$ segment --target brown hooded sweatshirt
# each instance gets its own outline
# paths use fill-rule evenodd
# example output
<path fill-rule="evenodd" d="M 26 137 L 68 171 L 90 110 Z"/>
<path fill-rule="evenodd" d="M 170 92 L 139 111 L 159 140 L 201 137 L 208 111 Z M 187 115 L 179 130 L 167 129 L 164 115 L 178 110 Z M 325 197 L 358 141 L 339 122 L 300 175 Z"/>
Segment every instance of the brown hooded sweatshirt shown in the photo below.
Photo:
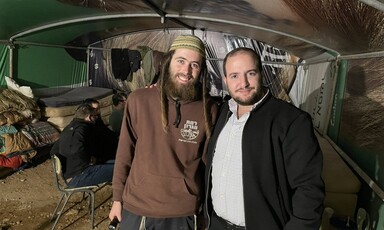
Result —
<path fill-rule="evenodd" d="M 168 102 L 168 112 L 169 128 L 166 134 L 163 129 L 161 118 L 160 93 L 158 86 L 151 88 L 139 89 L 131 93 L 126 104 L 115 163 L 113 182 L 113 200 L 123 202 L 123 208 L 137 215 L 159 218 L 178 217 L 196 214 L 202 204 L 204 191 L 203 182 L 204 165 L 202 161 L 207 145 L 204 114 L 202 101 L 180 101 L 180 121 L 177 128 L 173 123 L 177 117 L 176 104 L 171 98 Z M 210 103 L 209 110 L 215 121 L 217 113 L 217 104 Z"/>

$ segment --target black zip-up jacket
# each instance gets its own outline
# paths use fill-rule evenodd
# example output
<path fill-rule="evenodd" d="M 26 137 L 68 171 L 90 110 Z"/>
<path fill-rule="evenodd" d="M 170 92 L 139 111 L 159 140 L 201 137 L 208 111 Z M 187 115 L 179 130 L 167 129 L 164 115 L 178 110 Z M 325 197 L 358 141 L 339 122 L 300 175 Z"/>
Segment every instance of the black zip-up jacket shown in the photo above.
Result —
<path fill-rule="evenodd" d="M 322 154 L 316 137 L 314 133 L 311 117 L 305 112 L 284 101 L 275 98 L 268 94 L 265 99 L 252 111 L 244 127 L 242 144 L 243 182 L 243 189 L 246 229 L 291 230 L 319 230 L 323 210 L 324 190 L 324 183 L 321 177 L 322 169 Z M 211 140 L 208 147 L 206 175 L 206 191 L 205 212 L 208 227 L 213 210 L 211 198 L 211 183 L 212 161 L 218 136 L 232 114 L 227 102 L 223 106 Z"/>
<path fill-rule="evenodd" d="M 95 147 L 96 141 L 95 137 L 94 124 L 85 121 L 81 119 L 74 118 L 64 129 L 61 134 L 59 139 L 52 148 L 51 152 L 54 154 L 59 154 L 59 156 L 63 165 L 63 175 L 65 179 L 71 178 L 81 173 L 85 168 L 89 167 L 90 163 L 91 156 L 95 156 L 96 151 Z"/>

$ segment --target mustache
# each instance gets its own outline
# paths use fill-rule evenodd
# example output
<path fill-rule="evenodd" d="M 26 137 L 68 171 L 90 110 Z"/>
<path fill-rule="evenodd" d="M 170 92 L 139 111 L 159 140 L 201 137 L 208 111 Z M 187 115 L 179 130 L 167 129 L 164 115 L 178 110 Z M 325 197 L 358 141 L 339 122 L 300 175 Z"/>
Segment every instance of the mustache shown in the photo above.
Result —
<path fill-rule="evenodd" d="M 247 86 L 248 87 L 243 87 L 238 89 L 237 88 L 235 92 L 237 92 L 243 90 L 250 90 L 255 89 L 255 87 L 251 87 Z"/>
<path fill-rule="evenodd" d="M 180 77 L 178 76 L 183 77 L 185 77 L 189 79 L 192 79 L 193 78 L 192 74 L 187 74 L 179 73 L 175 76 Z"/>

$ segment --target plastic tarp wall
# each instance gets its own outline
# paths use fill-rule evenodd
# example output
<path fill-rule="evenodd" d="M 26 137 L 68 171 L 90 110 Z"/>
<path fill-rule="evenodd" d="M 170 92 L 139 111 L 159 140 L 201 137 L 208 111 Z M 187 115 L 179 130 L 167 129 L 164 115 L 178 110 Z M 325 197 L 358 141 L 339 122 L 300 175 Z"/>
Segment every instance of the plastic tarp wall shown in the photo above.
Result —
<path fill-rule="evenodd" d="M 0 45 L 0 87 L 5 87 L 6 84 L 4 76 L 6 76 L 9 74 L 8 55 L 8 50 L 6 46 L 4 45 Z"/>
<path fill-rule="evenodd" d="M 372 59 L 350 61 L 347 72 L 344 97 L 342 103 L 342 109 L 338 144 L 350 153 L 352 158 L 358 162 L 365 162 L 361 165 L 367 173 L 373 178 L 378 179 L 380 186 L 384 188 L 384 169 L 378 168 L 379 164 L 384 166 L 384 115 L 384 81 L 380 70 L 384 65 L 384 58 L 376 58 Z"/>
<path fill-rule="evenodd" d="M 298 67 L 296 77 L 289 95 L 291 98 L 294 105 L 310 114 L 312 118 L 314 127 L 322 134 L 326 131 L 329 117 L 328 116 L 332 101 L 332 93 L 336 77 L 335 78 L 336 71 L 334 62 L 325 62 L 314 64 L 302 65 Z M 309 63 L 315 63 L 319 60 L 325 60 L 330 55 L 324 54 L 312 59 L 305 61 Z"/>
<path fill-rule="evenodd" d="M 29 86 L 34 89 L 41 88 L 74 87 L 81 85 L 88 85 L 86 63 L 75 60 L 62 48 L 31 46 L 21 46 L 14 50 L 13 67 L 14 76 L 13 77 L 18 84 Z M 1 87 L 7 87 L 3 76 L 9 76 L 9 49 L 3 46 L 0 46 L 0 71 Z"/>

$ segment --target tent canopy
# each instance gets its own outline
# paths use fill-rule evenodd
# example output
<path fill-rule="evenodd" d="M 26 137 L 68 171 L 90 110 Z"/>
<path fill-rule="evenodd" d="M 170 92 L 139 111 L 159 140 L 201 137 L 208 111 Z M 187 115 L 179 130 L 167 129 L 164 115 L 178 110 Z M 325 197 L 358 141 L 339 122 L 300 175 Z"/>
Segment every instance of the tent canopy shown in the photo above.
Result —
<path fill-rule="evenodd" d="M 287 51 L 304 59 L 313 57 L 327 51 L 336 56 L 360 55 L 377 56 L 383 56 L 384 38 L 384 0 L 271 0 L 267 1 L 255 0 L 193 0 L 189 1 L 169 0 L 37 0 L 5 0 L 0 2 L 0 44 L 12 45 L 17 44 L 32 44 L 46 46 L 64 46 L 68 48 L 83 49 L 98 41 L 129 33 L 133 33 L 151 30 L 186 29 L 221 32 L 246 37 L 267 43 L 273 46 Z"/>

